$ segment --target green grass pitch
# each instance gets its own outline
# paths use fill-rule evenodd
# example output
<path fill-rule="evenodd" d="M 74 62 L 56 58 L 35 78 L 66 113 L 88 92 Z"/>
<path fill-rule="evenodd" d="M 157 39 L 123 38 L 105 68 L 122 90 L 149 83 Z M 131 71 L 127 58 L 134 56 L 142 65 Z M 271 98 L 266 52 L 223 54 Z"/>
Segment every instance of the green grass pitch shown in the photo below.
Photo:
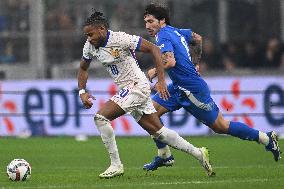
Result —
<path fill-rule="evenodd" d="M 109 165 L 109 159 L 105 149 L 99 137 L 91 137 L 87 142 L 78 142 L 72 137 L 33 137 L 28 139 L 6 138 L 0 138 L 0 189 L 21 188 L 29 189 L 44 188 L 64 188 L 68 189 L 83 188 L 111 188 L 120 189 L 133 188 L 137 189 L 141 188 L 154 189 L 176 188 L 180 189 L 185 188 L 213 189 L 234 188 L 238 189 L 243 188 L 266 188 L 264 189 L 284 188 L 284 158 L 276 163 L 273 159 L 272 154 L 265 151 L 263 146 L 253 142 L 244 141 L 231 137 L 187 137 L 187 139 L 197 146 L 207 146 L 211 152 L 210 157 L 217 176 L 213 178 L 208 178 L 197 160 L 186 154 L 176 150 L 172 150 L 176 161 L 173 167 L 165 168 L 160 168 L 156 171 L 147 173 L 142 170 L 143 163 L 150 161 L 156 153 L 152 139 L 145 137 L 117 137 L 117 141 L 120 153 L 125 169 L 125 175 L 111 179 L 102 179 L 98 178 L 98 174 L 105 170 Z M 13 182 L 9 180 L 6 174 L 6 166 L 13 158 L 25 158 L 32 166 L 32 174 L 31 179 L 25 182 Z M 284 148 L 284 140 L 280 140 L 280 147 Z"/>

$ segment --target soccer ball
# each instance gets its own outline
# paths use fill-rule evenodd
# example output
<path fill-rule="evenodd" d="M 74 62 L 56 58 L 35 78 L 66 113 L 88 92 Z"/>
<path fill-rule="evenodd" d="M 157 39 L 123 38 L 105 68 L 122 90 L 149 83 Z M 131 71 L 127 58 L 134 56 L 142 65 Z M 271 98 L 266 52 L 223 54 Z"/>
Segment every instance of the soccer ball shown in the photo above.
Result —
<path fill-rule="evenodd" d="M 10 180 L 15 181 L 23 181 L 28 180 L 31 176 L 31 167 L 29 163 L 25 160 L 23 159 L 15 159 L 11 161 L 7 167 L 7 174 Z"/>

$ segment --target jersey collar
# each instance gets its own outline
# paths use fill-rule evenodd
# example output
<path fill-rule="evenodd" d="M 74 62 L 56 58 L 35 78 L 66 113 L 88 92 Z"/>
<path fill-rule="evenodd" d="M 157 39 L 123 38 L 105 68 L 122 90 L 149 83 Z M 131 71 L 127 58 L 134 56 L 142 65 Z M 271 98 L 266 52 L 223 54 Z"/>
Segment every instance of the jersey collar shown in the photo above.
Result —
<path fill-rule="evenodd" d="M 110 30 L 108 30 L 107 33 L 106 39 L 104 44 L 103 46 L 104 48 L 107 44 L 109 39 L 110 34 Z"/>
<path fill-rule="evenodd" d="M 166 30 L 166 29 L 172 27 L 168 25 L 167 25 L 163 27 L 162 27 L 159 32 L 155 35 L 156 39 L 158 38 L 158 35 L 161 31 Z"/>

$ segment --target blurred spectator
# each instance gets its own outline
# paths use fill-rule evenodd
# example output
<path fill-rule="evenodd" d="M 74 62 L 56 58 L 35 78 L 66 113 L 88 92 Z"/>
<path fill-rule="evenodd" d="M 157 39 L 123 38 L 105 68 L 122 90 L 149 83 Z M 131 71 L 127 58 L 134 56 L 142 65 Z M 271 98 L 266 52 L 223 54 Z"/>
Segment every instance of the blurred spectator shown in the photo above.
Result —
<path fill-rule="evenodd" d="M 264 64 L 263 62 L 264 67 L 275 68 L 279 67 L 280 66 L 282 50 L 281 51 L 280 41 L 276 38 L 271 38 L 267 43 L 267 44 L 264 55 L 265 55 L 264 60 Z"/>
<path fill-rule="evenodd" d="M 280 66 L 280 70 L 284 71 L 284 53 L 282 53 L 281 57 Z"/>
<path fill-rule="evenodd" d="M 124 31 L 129 32 L 128 29 L 142 28 L 143 20 L 143 12 L 144 8 L 142 3 L 138 2 L 134 3 L 129 3 L 129 1 L 119 1 L 121 2 L 115 4 L 114 11 L 111 16 L 110 19 L 110 28 L 115 31 L 119 31 L 123 28 Z"/>
<path fill-rule="evenodd" d="M 213 43 L 212 40 L 208 39 L 205 39 L 203 42 L 203 48 L 201 60 L 201 70 L 203 70 L 203 71 L 207 69 L 212 70 L 220 70 L 224 69 L 224 66 L 222 62 L 221 55 L 216 48 Z"/>
<path fill-rule="evenodd" d="M 22 31 L 27 31 L 29 28 L 29 0 L 8 0 L 3 2 L 5 2 L 7 4 L 5 5 L 6 9 L 6 13 L 8 17 L 9 29 L 15 31 L 19 30 Z"/>
<path fill-rule="evenodd" d="M 30 0 L 5 0 L 0 2 L 0 39 L 1 43 L 0 54 L 0 62 L 10 63 L 18 61 L 19 62 L 28 62 L 29 51 L 27 47 L 27 43 L 29 35 L 28 31 L 29 29 L 29 17 L 30 5 L 29 7 Z M 15 48 L 22 49 L 17 51 L 13 48 Z"/>
<path fill-rule="evenodd" d="M 250 68 L 254 69 L 258 67 L 261 67 L 263 57 L 263 53 L 260 51 L 260 47 L 259 46 L 256 42 L 252 41 L 249 41 L 244 44 L 242 60 L 241 59 L 240 66 L 243 68 Z"/>
<path fill-rule="evenodd" d="M 224 67 L 226 71 L 232 71 L 236 69 L 236 62 L 234 62 L 232 58 L 228 56 L 224 56 L 223 59 L 223 63 L 225 67 Z"/>
<path fill-rule="evenodd" d="M 48 61 L 51 63 L 59 63 L 71 61 L 72 57 L 73 46 L 73 42 L 75 39 L 72 34 L 72 33 L 75 29 L 73 21 L 71 18 L 71 12 L 69 12 L 69 6 L 67 6 L 64 2 L 62 3 L 58 3 L 57 6 L 47 12 L 46 19 L 46 30 L 51 32 L 49 32 L 46 36 L 47 36 L 46 44 L 47 42 L 47 53 Z"/>
<path fill-rule="evenodd" d="M 8 25 L 7 16 L 5 15 L 1 15 L 0 13 L 0 31 L 4 31 L 8 29 L 7 26 Z"/>
<path fill-rule="evenodd" d="M 64 7 L 62 7 L 59 6 L 52 10 L 51 10 L 47 13 L 46 20 L 46 29 L 50 31 L 61 30 L 70 30 L 74 29 L 73 25 L 74 25 L 71 19 L 71 14 L 68 14 L 68 12 L 65 12 L 66 6 L 64 10 Z"/>
<path fill-rule="evenodd" d="M 229 1 L 228 5 L 228 42 L 223 46 L 219 45 L 218 39 L 219 35 L 215 27 L 218 22 L 218 1 L 187 1 L 177 0 L 173 1 L 157 0 L 156 2 L 169 5 L 173 18 L 171 21 L 174 27 L 185 26 L 194 30 L 203 35 L 203 52 L 200 65 L 202 71 L 206 70 L 232 70 L 240 68 L 248 69 L 270 68 L 275 70 L 279 68 L 284 69 L 284 56 L 282 46 L 283 41 L 279 41 L 281 30 L 278 23 L 280 19 L 279 15 L 277 11 L 272 14 L 266 10 L 267 5 L 279 11 L 277 6 L 273 6 L 281 1 L 277 0 L 273 4 L 263 1 L 237 2 Z M 90 15 L 93 9 L 104 12 L 109 19 L 112 30 L 117 31 L 122 30 L 132 34 L 140 35 L 150 40 L 147 35 L 144 27 L 143 16 L 144 6 L 152 1 L 128 0 L 115 1 L 113 0 L 104 1 L 96 0 L 43 0 L 44 14 L 44 31 L 46 51 L 46 61 L 48 64 L 73 62 L 80 60 L 82 53 L 80 49 L 84 46 L 85 37 L 82 31 L 83 24 L 87 16 Z M 0 62 L 29 62 L 29 32 L 30 0 L 0 0 Z M 137 57 L 141 63 L 142 69 L 147 69 L 151 64 L 150 57 L 146 56 L 141 56 L 138 52 Z M 275 20 L 273 32 L 264 29 L 271 26 L 270 20 Z M 240 27 L 240 23 L 247 21 L 245 15 L 251 15 L 248 22 L 245 25 Z M 266 15 L 270 15 L 271 19 L 263 20 Z M 240 9 L 242 12 L 242 17 L 238 16 Z M 205 23 L 203 18 L 209 18 Z M 266 40 L 268 44 L 261 44 Z M 271 36 L 275 36 L 275 38 L 268 39 Z"/>
<path fill-rule="evenodd" d="M 237 68 L 241 61 L 240 58 L 240 49 L 237 45 L 237 44 L 233 42 L 228 42 L 224 47 L 223 53 L 224 51 L 223 58 L 223 62 L 225 70 L 231 71 Z"/>
<path fill-rule="evenodd" d="M 13 44 L 11 42 L 7 42 L 1 49 L 0 47 L 0 63 L 11 63 L 16 61 L 16 57 L 14 55 L 13 48 Z"/>

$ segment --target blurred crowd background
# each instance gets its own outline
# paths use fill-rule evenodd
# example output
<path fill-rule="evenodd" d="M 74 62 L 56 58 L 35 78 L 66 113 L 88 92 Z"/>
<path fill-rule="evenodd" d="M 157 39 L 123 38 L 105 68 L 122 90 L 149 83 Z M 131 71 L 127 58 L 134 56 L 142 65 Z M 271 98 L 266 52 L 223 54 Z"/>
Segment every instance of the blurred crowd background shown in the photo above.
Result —
<path fill-rule="evenodd" d="M 49 79 L 74 78 L 82 53 L 82 49 L 86 39 L 82 31 L 82 27 L 86 18 L 92 13 L 92 9 L 104 12 L 110 21 L 110 29 L 117 31 L 123 31 L 141 36 L 152 41 L 148 36 L 144 27 L 143 13 L 145 5 L 154 1 L 141 0 L 34 0 L 0 0 L 0 79 L 28 79 L 45 78 Z M 223 75 L 228 74 L 282 74 L 284 70 L 284 1 L 279 0 L 160 0 L 155 2 L 168 6 L 171 12 L 171 21 L 173 26 L 184 28 L 189 28 L 203 36 L 203 51 L 201 67 L 203 74 Z M 137 53 L 142 70 L 151 67 L 153 63 L 151 57 Z M 99 77 L 107 76 L 101 65 L 94 63 L 93 75 Z"/>

